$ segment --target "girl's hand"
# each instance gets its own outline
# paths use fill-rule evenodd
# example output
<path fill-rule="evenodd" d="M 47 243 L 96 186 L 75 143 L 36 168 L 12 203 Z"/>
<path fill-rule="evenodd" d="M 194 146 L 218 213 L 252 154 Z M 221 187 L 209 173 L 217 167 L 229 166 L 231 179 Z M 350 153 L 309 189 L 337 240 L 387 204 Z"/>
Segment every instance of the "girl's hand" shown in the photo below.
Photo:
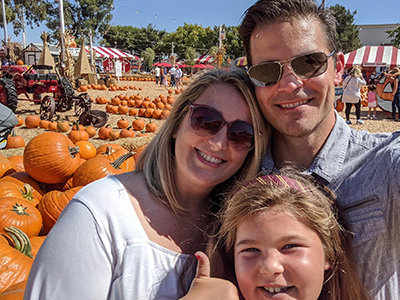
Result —
<path fill-rule="evenodd" d="M 200 251 L 199 251 L 194 254 L 198 259 L 198 263 L 196 275 L 192 282 L 191 287 L 187 295 L 180 299 L 183 300 L 205 300 L 209 299 L 216 300 L 239 300 L 238 292 L 236 287 L 229 281 L 223 279 L 215 278 L 210 278 L 210 263 L 207 255 Z"/>

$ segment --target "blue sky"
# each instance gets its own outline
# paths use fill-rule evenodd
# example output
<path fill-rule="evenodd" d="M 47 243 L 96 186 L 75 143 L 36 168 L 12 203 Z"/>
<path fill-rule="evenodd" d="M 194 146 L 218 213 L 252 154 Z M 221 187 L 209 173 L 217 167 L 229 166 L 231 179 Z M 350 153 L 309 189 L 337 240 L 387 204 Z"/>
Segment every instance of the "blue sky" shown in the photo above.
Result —
<path fill-rule="evenodd" d="M 256 1 L 254 0 L 203 0 L 199 1 L 185 0 L 115 0 L 114 7 L 112 25 L 118 25 L 140 27 L 145 27 L 150 23 L 154 25 L 158 29 L 170 32 L 174 31 L 185 23 L 202 25 L 204 27 L 225 24 L 229 26 L 236 26 L 240 24 L 241 17 L 244 11 Z M 355 24 L 359 25 L 372 24 L 391 24 L 400 23 L 400 0 L 325 0 L 325 6 L 331 6 L 337 4 L 341 5 L 352 11 L 357 10 L 355 18 Z M 40 37 L 40 32 L 48 30 L 45 26 L 33 29 L 27 28 L 27 42 L 41 42 Z M 22 42 L 22 35 L 15 37 L 10 24 L 8 27 L 8 35 L 12 35 L 12 40 L 18 42 Z M 4 39 L 4 30 L 2 29 L 0 33 L 0 38 Z M 316 0 L 320 4 L 323 0 Z"/>

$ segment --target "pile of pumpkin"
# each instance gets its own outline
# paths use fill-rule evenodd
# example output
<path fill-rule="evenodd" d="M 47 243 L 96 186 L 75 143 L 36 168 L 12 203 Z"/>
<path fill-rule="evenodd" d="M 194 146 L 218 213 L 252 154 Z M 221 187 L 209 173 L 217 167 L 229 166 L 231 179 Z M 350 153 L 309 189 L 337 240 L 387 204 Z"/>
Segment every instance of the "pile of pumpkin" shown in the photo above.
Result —
<path fill-rule="evenodd" d="M 106 104 L 105 109 L 108 112 L 112 114 L 117 114 L 134 116 L 151 118 L 156 119 L 166 119 L 170 114 L 171 109 L 174 102 L 174 96 L 170 94 L 168 96 L 160 95 L 155 98 L 156 99 L 151 100 L 151 98 L 147 96 L 143 98 L 140 94 L 130 96 L 121 94 L 121 95 L 114 97 L 109 101 L 104 97 L 97 97 L 94 101 L 98 104 Z"/>
<path fill-rule="evenodd" d="M 106 85 L 92 84 L 87 84 L 89 85 L 84 85 L 80 86 L 77 90 L 80 92 L 86 92 L 91 89 L 96 90 L 101 90 L 118 91 L 116 90 L 127 91 L 128 89 L 137 90 L 142 90 L 142 87 L 132 86 L 134 85 L 126 86 L 122 86 L 111 84 L 110 83 L 108 89 Z"/>
<path fill-rule="evenodd" d="M 361 102 L 362 106 L 367 107 L 368 105 L 368 86 L 361 86 L 360 90 L 361 94 Z"/>
<path fill-rule="evenodd" d="M 135 161 L 146 145 L 139 147 L 133 152 L 129 152 L 121 146 L 114 144 L 101 145 L 97 148 L 89 142 L 81 141 L 74 143 L 64 134 L 56 132 L 45 132 L 33 138 L 26 146 L 23 155 L 17 155 L 6 158 L 0 154 L 0 258 L 0 299 L 9 299 L 12 295 L 21 300 L 28 275 L 35 257 L 46 236 L 56 222 L 61 212 L 76 193 L 84 186 L 96 180 L 111 174 L 118 174 L 131 171 L 135 168 Z"/>

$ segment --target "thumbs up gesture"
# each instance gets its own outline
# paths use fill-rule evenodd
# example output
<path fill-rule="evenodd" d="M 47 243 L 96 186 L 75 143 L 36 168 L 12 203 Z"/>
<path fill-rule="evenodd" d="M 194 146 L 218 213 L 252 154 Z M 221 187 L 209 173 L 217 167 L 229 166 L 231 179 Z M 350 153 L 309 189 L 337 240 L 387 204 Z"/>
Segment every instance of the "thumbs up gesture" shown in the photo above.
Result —
<path fill-rule="evenodd" d="M 192 282 L 191 287 L 187 295 L 180 299 L 183 300 L 239 300 L 238 292 L 236 287 L 229 281 L 223 279 L 215 278 L 210 278 L 210 263 L 207 255 L 200 251 L 199 251 L 194 254 L 198 259 L 198 263 L 197 268 L 196 275 Z"/>

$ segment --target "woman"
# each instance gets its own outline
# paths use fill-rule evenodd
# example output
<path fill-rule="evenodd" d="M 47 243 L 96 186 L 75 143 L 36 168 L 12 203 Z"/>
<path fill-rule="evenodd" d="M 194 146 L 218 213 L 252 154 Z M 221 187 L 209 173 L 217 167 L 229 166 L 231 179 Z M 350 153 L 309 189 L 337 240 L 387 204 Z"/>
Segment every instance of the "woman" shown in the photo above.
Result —
<path fill-rule="evenodd" d="M 348 76 L 344 79 L 343 84 L 343 91 L 342 102 L 346 104 L 345 112 L 346 118 L 346 124 L 353 124 L 350 120 L 350 113 L 352 105 L 354 104 L 356 111 L 356 117 L 357 119 L 356 124 L 361 124 L 365 123 L 361 119 L 361 91 L 360 93 L 361 86 L 366 85 L 366 81 L 363 78 L 361 70 L 357 67 L 353 67 Z"/>
<path fill-rule="evenodd" d="M 257 173 L 260 160 L 265 150 L 268 134 L 254 98 L 254 94 L 246 74 L 240 71 L 226 72 L 215 70 L 203 74 L 181 94 L 164 125 L 139 158 L 135 172 L 104 178 L 83 188 L 67 206 L 48 236 L 35 260 L 27 285 L 24 299 L 177 299 L 186 293 L 194 274 L 193 254 L 196 250 L 205 249 L 205 229 L 213 220 L 214 210 L 218 208 L 223 191 L 229 189 L 235 180 L 245 180 Z"/>

